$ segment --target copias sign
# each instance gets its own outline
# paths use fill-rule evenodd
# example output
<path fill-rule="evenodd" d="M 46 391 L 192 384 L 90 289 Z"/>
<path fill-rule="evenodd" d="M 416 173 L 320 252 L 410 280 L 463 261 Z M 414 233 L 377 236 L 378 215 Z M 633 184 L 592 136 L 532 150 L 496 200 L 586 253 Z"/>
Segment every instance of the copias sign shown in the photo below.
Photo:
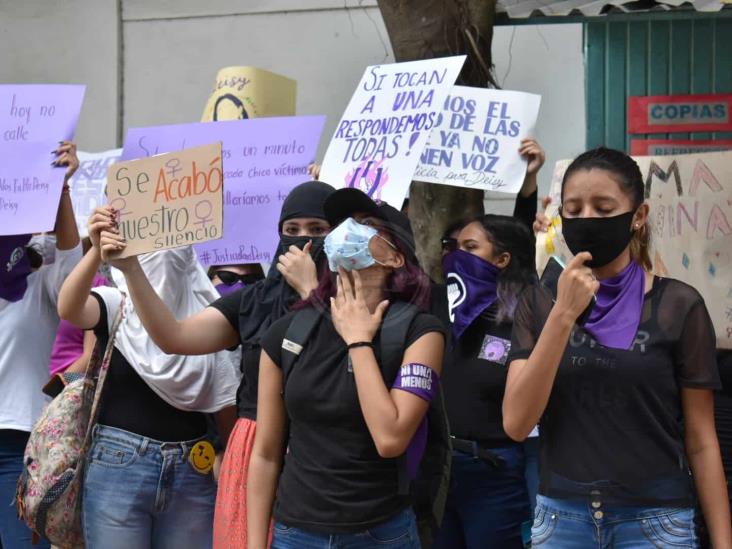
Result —
<path fill-rule="evenodd" d="M 732 94 L 710 94 L 708 95 L 683 95 L 661 96 L 629 97 L 628 110 L 628 132 L 632 134 L 685 132 L 707 132 L 732 131 Z"/>

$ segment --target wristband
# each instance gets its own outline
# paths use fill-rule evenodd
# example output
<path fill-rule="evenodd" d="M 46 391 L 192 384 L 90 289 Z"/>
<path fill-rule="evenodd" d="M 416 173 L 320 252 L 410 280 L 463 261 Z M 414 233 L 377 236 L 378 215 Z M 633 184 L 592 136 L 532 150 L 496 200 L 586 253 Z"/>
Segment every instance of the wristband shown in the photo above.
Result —
<path fill-rule="evenodd" d="M 373 349 L 373 342 L 369 341 L 362 341 L 358 342 L 355 342 L 348 345 L 347 344 L 347 349 L 350 350 L 356 348 L 365 347 L 369 347 Z"/>
<path fill-rule="evenodd" d="M 62 188 L 62 193 L 70 193 L 70 187 L 68 183 L 64 183 L 63 187 Z"/>

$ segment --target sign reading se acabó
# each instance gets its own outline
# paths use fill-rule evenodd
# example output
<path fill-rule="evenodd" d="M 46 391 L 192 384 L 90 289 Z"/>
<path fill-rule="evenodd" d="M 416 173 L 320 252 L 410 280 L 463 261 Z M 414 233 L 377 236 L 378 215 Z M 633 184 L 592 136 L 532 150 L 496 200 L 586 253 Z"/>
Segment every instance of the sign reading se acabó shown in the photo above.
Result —
<path fill-rule="evenodd" d="M 127 242 L 127 247 L 119 257 L 127 257 L 154 251 L 178 247 L 221 238 L 223 230 L 223 173 L 221 143 L 214 143 L 166 154 L 114 164 L 109 168 L 107 176 L 107 192 L 109 204 L 119 212 L 119 233 Z"/>
<path fill-rule="evenodd" d="M 732 94 L 710 94 L 706 95 L 682 95 L 660 96 L 628 97 L 628 132 L 632 134 L 655 133 L 732 131 Z"/>

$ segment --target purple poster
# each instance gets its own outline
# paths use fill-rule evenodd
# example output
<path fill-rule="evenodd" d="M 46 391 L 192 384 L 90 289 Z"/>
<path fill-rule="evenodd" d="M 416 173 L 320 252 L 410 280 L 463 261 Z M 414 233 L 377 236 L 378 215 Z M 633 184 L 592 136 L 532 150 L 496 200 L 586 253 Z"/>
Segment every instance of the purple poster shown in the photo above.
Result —
<path fill-rule="evenodd" d="M 52 230 L 54 225 L 66 167 L 52 167 L 51 162 L 56 158 L 52 153 L 58 146 L 59 141 L 73 139 L 83 100 L 85 89 L 84 85 L 0 85 L 0 180 L 0 235 L 19 234 Z"/>
<path fill-rule="evenodd" d="M 218 141 L 223 142 L 224 192 L 224 235 L 222 239 L 196 245 L 200 260 L 205 265 L 272 262 L 278 240 L 277 223 L 283 200 L 295 185 L 310 180 L 307 167 L 314 159 L 325 121 L 325 116 L 301 116 L 295 117 L 261 118 L 231 121 L 198 123 L 131 129 L 127 132 L 121 160 L 136 159 Z"/>
<path fill-rule="evenodd" d="M 80 114 L 85 90 L 84 85 L 69 85 L 5 84 L 0 86 L 0 142 L 27 142 L 72 140 L 74 136 L 77 122 Z"/>
<path fill-rule="evenodd" d="M 0 143 L 0 156 L 3 160 L 0 164 L 0 235 L 8 235 L 50 231 L 54 226 L 66 167 L 55 167 L 50 164 L 54 157 L 49 153 L 58 145 L 58 141 L 34 142 Z"/>

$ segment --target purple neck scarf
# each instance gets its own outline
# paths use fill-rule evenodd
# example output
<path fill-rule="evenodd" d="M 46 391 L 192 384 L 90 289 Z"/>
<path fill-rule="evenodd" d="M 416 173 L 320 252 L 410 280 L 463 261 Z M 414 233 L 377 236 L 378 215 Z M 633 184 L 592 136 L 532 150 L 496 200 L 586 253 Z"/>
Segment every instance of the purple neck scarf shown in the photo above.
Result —
<path fill-rule="evenodd" d="M 449 313 L 454 339 L 458 340 L 464 332 L 476 318 L 497 300 L 497 277 L 500 272 L 499 268 L 479 257 L 463 250 L 456 250 L 446 255 L 443 259 L 443 267 L 447 288 Z"/>
<path fill-rule="evenodd" d="M 0 236 L 0 298 L 12 302 L 16 302 L 22 299 L 27 289 L 27 277 L 32 271 L 29 258 L 24 247 L 30 242 L 31 234 L 24 235 Z"/>
<path fill-rule="evenodd" d="M 600 287 L 596 297 L 597 301 L 584 327 L 599 343 L 607 347 L 628 350 L 634 341 L 640 322 L 645 292 L 645 273 L 637 262 L 631 261 L 627 267 L 616 276 L 600 281 Z"/>
<path fill-rule="evenodd" d="M 219 294 L 223 296 L 230 294 L 239 290 L 240 289 L 245 287 L 245 285 L 242 281 L 238 281 L 233 284 L 229 285 L 222 283 L 216 285 L 215 287 Z"/>

